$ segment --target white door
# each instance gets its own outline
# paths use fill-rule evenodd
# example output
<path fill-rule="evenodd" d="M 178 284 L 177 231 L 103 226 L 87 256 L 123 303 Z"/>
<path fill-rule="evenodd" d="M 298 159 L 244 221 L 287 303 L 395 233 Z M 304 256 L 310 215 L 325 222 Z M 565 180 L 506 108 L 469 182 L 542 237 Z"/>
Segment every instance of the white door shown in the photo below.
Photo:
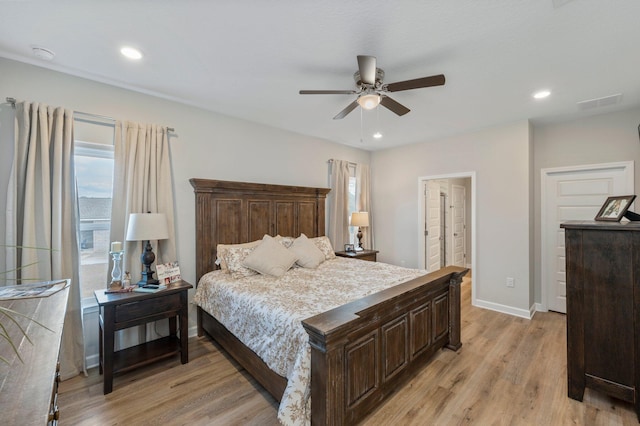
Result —
<path fill-rule="evenodd" d="M 440 269 L 440 241 L 441 237 L 440 228 L 440 187 L 437 181 L 431 180 L 424 183 L 425 215 L 425 269 L 430 272 Z"/>
<path fill-rule="evenodd" d="M 464 186 L 456 185 L 452 185 L 452 195 L 451 199 L 452 205 L 452 236 L 451 240 L 452 250 L 451 264 L 456 266 L 465 267 L 466 263 L 465 254 L 466 229 L 465 222 L 465 205 L 466 191 Z"/>
<path fill-rule="evenodd" d="M 564 230 L 559 227 L 561 223 L 571 220 L 593 220 L 602 205 L 608 196 L 633 194 L 633 162 L 626 162 L 568 168 L 542 169 L 541 219 L 542 273 L 542 298 L 546 303 L 549 310 L 566 313 L 565 241 Z"/>

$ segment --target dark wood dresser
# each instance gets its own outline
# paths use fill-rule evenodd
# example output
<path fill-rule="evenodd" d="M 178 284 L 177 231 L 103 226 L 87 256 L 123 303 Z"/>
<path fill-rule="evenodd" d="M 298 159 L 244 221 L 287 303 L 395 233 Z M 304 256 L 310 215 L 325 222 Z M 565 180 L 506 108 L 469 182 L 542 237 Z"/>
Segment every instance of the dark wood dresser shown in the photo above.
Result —
<path fill-rule="evenodd" d="M 0 301 L 0 305 L 33 318 L 51 330 L 46 329 L 24 317 L 15 316 L 29 337 L 32 343 L 25 338 L 17 327 L 5 317 L 0 318 L 18 349 L 23 362 L 18 358 L 6 340 L 0 340 L 0 355 L 7 359 L 9 364 L 0 361 L 0 423 L 7 425 L 38 425 L 57 424 L 58 415 L 57 398 L 57 386 L 59 379 L 58 358 L 69 289 L 68 287 L 47 297 Z"/>
<path fill-rule="evenodd" d="M 617 398 L 633 403 L 640 420 L 640 222 L 617 223 L 613 222 L 577 221 L 561 224 L 565 230 L 567 303 L 567 353 L 568 397 L 582 402 L 585 386 Z"/>

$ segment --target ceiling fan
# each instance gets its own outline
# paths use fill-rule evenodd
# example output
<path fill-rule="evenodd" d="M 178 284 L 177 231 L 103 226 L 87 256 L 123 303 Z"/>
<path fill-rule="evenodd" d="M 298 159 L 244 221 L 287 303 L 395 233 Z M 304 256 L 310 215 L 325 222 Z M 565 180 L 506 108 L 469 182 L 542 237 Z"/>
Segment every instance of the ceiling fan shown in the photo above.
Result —
<path fill-rule="evenodd" d="M 333 118 L 336 119 L 342 119 L 359 105 L 363 108 L 368 110 L 376 108 L 380 104 L 391 111 L 400 116 L 404 115 L 410 111 L 409 109 L 388 96 L 388 93 L 396 92 L 413 89 L 444 85 L 445 83 L 445 76 L 441 74 L 410 80 L 387 84 L 383 83 L 384 75 L 384 71 L 376 66 L 376 57 L 365 55 L 358 55 L 357 58 L 359 70 L 354 73 L 354 78 L 357 88 L 356 90 L 300 90 L 299 94 L 346 94 L 350 95 L 355 94 L 359 97 L 355 100 Z"/>

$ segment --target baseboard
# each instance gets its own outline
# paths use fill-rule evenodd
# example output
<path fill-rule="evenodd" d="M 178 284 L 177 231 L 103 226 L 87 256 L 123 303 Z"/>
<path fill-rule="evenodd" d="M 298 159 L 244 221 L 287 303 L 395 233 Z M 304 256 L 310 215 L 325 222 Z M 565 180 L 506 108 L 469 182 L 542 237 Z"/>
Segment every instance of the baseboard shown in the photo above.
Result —
<path fill-rule="evenodd" d="M 548 312 L 548 309 L 541 303 L 535 303 L 535 311 L 538 312 Z"/>
<path fill-rule="evenodd" d="M 509 306 L 487 301 L 476 299 L 473 305 L 482 308 L 523 318 L 530 320 L 535 312 L 535 309 L 533 313 L 530 308 L 529 310 L 516 308 Z"/>
<path fill-rule="evenodd" d="M 86 357 L 85 359 L 86 369 L 95 368 L 93 367 L 98 367 L 99 363 L 99 356 L 96 352 L 96 354 L 92 354 Z"/>
<path fill-rule="evenodd" d="M 194 326 L 189 327 L 188 332 L 188 336 L 189 338 L 193 337 L 197 337 L 197 325 L 192 325 Z"/>

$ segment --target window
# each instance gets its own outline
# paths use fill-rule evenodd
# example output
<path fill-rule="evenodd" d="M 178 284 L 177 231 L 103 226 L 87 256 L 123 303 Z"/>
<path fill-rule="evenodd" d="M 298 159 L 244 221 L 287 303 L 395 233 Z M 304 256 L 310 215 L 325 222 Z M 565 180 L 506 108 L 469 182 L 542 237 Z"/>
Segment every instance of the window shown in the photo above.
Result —
<path fill-rule="evenodd" d="M 356 204 L 356 195 L 357 183 L 355 165 L 351 164 L 349 166 L 350 177 L 349 178 L 349 195 L 348 208 L 349 222 L 352 213 L 357 211 Z M 357 227 L 349 226 L 350 239 L 350 243 L 355 244 L 357 243 Z"/>
<path fill-rule="evenodd" d="M 81 297 L 93 299 L 94 290 L 106 288 L 110 261 L 110 223 L 113 181 L 114 156 L 113 145 L 113 126 L 109 130 L 109 135 L 101 134 L 99 127 L 105 127 L 95 124 L 84 123 L 81 127 L 76 123 L 76 137 L 80 134 L 85 138 L 91 138 L 92 142 L 75 140 L 75 170 L 78 195 L 79 225 L 78 233 L 80 240 L 80 268 L 79 275 L 80 279 Z"/>

